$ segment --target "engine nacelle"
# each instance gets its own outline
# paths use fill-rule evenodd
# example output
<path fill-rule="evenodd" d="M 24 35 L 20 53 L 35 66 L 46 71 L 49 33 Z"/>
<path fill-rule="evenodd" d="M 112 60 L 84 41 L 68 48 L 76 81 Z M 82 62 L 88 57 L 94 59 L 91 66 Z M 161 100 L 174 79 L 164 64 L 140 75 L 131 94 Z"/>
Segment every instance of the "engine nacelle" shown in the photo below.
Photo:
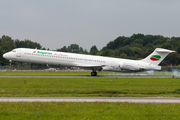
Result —
<path fill-rule="evenodd" d="M 121 69 L 134 71 L 139 71 L 140 70 L 140 66 L 138 64 L 130 63 L 123 63 L 123 68 Z"/>

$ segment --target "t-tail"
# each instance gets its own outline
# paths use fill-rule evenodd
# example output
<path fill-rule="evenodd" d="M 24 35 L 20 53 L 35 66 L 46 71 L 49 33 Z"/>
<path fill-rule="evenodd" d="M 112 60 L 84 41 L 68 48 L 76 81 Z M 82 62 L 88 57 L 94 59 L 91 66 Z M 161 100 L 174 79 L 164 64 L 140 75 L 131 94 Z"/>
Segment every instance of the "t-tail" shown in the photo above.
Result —
<path fill-rule="evenodd" d="M 156 65 L 160 64 L 165 57 L 170 53 L 174 52 L 176 52 L 171 50 L 160 48 L 156 48 L 151 54 L 142 60 L 140 61 L 150 63 L 150 65 Z"/>

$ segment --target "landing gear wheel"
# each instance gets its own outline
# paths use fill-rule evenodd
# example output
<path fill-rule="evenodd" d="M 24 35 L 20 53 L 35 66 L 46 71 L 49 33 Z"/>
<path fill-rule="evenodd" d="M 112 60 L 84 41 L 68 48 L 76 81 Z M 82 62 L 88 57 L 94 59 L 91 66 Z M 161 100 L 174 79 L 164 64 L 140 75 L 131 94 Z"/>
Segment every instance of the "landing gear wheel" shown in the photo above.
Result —
<path fill-rule="evenodd" d="M 97 72 L 91 72 L 91 76 L 96 76 L 97 74 Z"/>
<path fill-rule="evenodd" d="M 95 77 L 97 74 L 97 72 L 95 72 Z"/>

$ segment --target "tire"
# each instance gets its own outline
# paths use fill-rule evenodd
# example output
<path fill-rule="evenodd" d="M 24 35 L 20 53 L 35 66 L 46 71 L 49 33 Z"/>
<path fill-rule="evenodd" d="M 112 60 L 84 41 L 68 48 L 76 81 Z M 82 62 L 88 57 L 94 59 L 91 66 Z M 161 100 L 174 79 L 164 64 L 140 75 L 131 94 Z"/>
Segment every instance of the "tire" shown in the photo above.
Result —
<path fill-rule="evenodd" d="M 97 74 L 97 72 L 91 72 L 91 76 L 96 76 Z"/>

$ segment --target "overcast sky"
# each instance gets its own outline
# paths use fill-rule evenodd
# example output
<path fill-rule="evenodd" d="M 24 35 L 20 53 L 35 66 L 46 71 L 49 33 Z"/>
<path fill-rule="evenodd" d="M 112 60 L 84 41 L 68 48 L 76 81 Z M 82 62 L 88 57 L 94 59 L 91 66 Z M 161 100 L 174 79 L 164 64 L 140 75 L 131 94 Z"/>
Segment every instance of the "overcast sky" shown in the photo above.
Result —
<path fill-rule="evenodd" d="M 0 38 L 3 35 L 7 35 L 15 39 L 23 40 L 28 39 L 34 42 L 40 43 L 43 47 L 53 49 L 60 48 L 64 46 L 68 46 L 75 43 L 89 51 L 92 46 L 95 45 L 100 49 L 105 46 L 108 42 L 113 40 L 120 36 L 130 36 L 137 33 L 157 35 L 162 35 L 168 37 L 180 37 L 180 0 L 0 0 Z"/>

